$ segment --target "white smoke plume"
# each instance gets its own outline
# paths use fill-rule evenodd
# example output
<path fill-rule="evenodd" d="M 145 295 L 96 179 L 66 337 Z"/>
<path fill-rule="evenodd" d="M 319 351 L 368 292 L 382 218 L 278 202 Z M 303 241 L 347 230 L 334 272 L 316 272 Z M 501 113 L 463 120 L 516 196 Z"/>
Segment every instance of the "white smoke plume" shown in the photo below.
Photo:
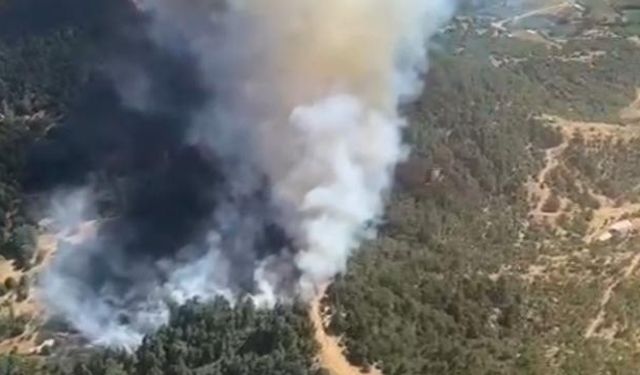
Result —
<path fill-rule="evenodd" d="M 196 56 L 200 77 L 211 92 L 211 100 L 201 109 L 191 114 L 189 136 L 183 141 L 213 149 L 223 160 L 233 194 L 211 215 L 216 226 L 209 231 L 205 253 L 191 254 L 189 248 L 182 250 L 183 259 L 158 262 L 158 267 L 167 270 L 167 278 L 139 304 L 125 327 L 114 318 L 114 307 L 99 294 L 88 302 L 75 283 L 64 276 L 64 266 L 51 269 L 43 293 L 50 306 L 96 343 L 133 346 L 147 332 L 167 320 L 166 298 L 179 302 L 196 297 L 207 299 L 220 294 L 232 300 L 240 296 L 230 280 L 237 276 L 231 271 L 230 246 L 234 257 L 247 257 L 251 275 L 257 285 L 253 298 L 264 306 L 297 295 L 308 299 L 317 287 L 345 269 L 348 257 L 363 239 L 373 234 L 383 212 L 386 197 L 391 187 L 395 167 L 408 153 L 402 141 L 402 129 L 405 124 L 397 106 L 421 93 L 423 76 L 428 66 L 428 41 L 453 13 L 453 0 L 238 0 L 227 3 L 215 0 L 136 0 L 136 6 L 152 20 L 149 32 L 157 44 L 171 51 L 187 51 Z M 253 237 L 262 223 L 262 218 L 239 218 L 237 205 L 247 192 L 257 191 L 261 174 L 267 177 L 270 188 L 270 204 L 276 208 L 278 222 L 293 241 L 293 249 L 263 258 L 250 257 L 243 242 Z M 119 84 L 123 99 L 136 97 L 133 107 L 142 108 L 154 102 L 143 97 L 155 94 L 149 89 L 126 92 L 133 84 Z M 56 298 L 66 288 L 68 292 L 65 301 Z M 281 287 L 294 279 L 294 290 Z M 233 230 L 238 235 L 231 241 L 225 240 Z M 62 253 L 60 263 L 74 256 Z"/>
<path fill-rule="evenodd" d="M 391 186 L 394 167 L 407 153 L 400 136 L 404 121 L 397 112 L 398 103 L 412 98 L 422 90 L 422 76 L 427 70 L 427 41 L 452 14 L 454 4 L 449 0 L 258 0 L 236 1 L 228 17 L 222 45 L 210 42 L 207 35 L 198 35 L 201 29 L 191 27 L 197 17 L 192 11 L 201 12 L 207 6 L 195 7 L 183 1 L 140 1 L 141 8 L 156 14 L 158 37 L 166 42 L 172 27 L 187 35 L 213 82 L 219 82 L 221 70 L 228 76 L 241 75 L 230 83 L 239 91 L 231 103 L 243 113 L 231 113 L 232 118 L 245 117 L 242 122 L 249 124 L 239 134 L 251 134 L 255 161 L 269 175 L 277 202 L 289 210 L 286 224 L 301 250 L 294 260 L 303 274 L 301 285 L 304 294 L 311 292 L 313 286 L 326 281 L 344 269 L 349 255 L 382 214 L 385 194 Z M 236 47 L 248 51 L 226 55 L 228 61 L 221 63 L 216 48 L 226 51 Z M 256 110 L 255 117 L 245 114 Z"/>

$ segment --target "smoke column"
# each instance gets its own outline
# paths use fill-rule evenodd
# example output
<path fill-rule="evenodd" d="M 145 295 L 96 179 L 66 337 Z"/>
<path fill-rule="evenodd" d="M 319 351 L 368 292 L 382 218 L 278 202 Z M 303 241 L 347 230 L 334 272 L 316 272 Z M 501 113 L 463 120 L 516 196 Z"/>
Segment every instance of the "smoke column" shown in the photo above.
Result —
<path fill-rule="evenodd" d="M 372 235 L 383 213 L 385 198 L 391 187 L 394 168 L 407 154 L 400 135 L 405 123 L 396 108 L 420 93 L 427 66 L 427 41 L 453 12 L 451 0 L 241 0 L 227 2 L 212 0 L 136 0 L 131 22 L 106 43 L 108 58 L 73 117 L 34 154 L 34 181 L 46 181 L 41 188 L 56 188 L 52 215 L 62 233 L 97 215 L 101 205 L 117 208 L 111 216 L 103 214 L 96 233 L 73 243 L 62 241 L 57 257 L 43 276 L 41 294 L 53 314 L 63 317 L 91 341 L 105 345 L 133 347 L 147 334 L 168 320 L 168 303 L 223 296 L 232 300 L 249 296 L 264 306 L 296 297 L 310 298 L 316 287 L 344 270 L 349 256 L 364 238 Z"/>

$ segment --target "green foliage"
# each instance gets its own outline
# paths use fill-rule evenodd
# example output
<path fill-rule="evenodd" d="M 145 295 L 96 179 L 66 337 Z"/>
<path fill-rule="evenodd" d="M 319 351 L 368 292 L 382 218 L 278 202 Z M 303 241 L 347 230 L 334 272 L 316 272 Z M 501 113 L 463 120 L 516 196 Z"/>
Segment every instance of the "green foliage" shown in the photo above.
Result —
<path fill-rule="evenodd" d="M 570 144 L 566 152 L 568 165 L 574 170 L 578 172 L 580 177 L 595 186 L 597 193 L 604 195 L 613 199 L 625 199 L 632 200 L 637 197 L 640 190 L 640 172 L 637 167 L 640 160 L 640 139 L 635 139 L 629 142 L 615 142 L 610 139 L 601 139 L 586 146 L 581 138 L 576 137 Z"/>
<path fill-rule="evenodd" d="M 142 375 L 160 374 L 175 375 L 212 375 L 219 374 L 290 375 L 318 374 L 312 359 L 315 355 L 316 345 L 313 339 L 313 328 L 302 305 L 296 305 L 288 307 L 279 306 L 272 310 L 257 309 L 250 300 L 233 307 L 225 300 L 218 299 L 208 305 L 192 302 L 175 309 L 169 324 L 155 333 L 146 337 L 140 347 L 132 354 L 111 351 L 93 353 L 87 358 L 65 368 L 51 365 L 49 371 L 53 374 L 119 375 L 123 374 Z"/>
<path fill-rule="evenodd" d="M 0 375 L 44 375 L 47 373 L 42 372 L 42 368 L 38 362 L 31 359 L 16 355 L 10 354 L 0 354 Z"/>
<path fill-rule="evenodd" d="M 8 290 L 12 290 L 16 288 L 17 287 L 17 283 L 15 279 L 12 277 L 7 277 L 4 281 L 4 287 Z"/>
<path fill-rule="evenodd" d="M 452 35 L 450 49 L 436 58 L 427 81 L 427 93 L 410 111 L 412 122 L 407 132 L 414 151 L 411 161 L 397 171 L 400 187 L 389 206 L 387 221 L 379 239 L 369 244 L 350 262 L 348 271 L 331 287 L 332 329 L 345 337 L 351 361 L 359 365 L 377 364 L 385 374 L 406 375 L 451 374 L 568 374 L 632 373 L 614 355 L 629 359 L 630 350 L 604 348 L 601 343 L 585 342 L 582 335 L 588 318 L 596 314 L 598 293 L 604 286 L 571 276 L 574 267 L 589 267 L 581 257 L 569 258 L 567 274 L 559 289 L 546 289 L 546 284 L 531 286 L 505 269 L 524 267 L 546 252 L 579 253 L 575 241 L 587 230 L 588 208 L 566 222 L 572 235 L 549 250 L 543 246 L 545 236 L 524 225 L 526 205 L 523 189 L 525 181 L 540 169 L 544 150 L 560 144 L 560 134 L 540 123 L 538 115 L 549 114 L 577 120 L 618 121 L 618 112 L 635 98 L 635 88 L 640 85 L 640 66 L 629 64 L 640 59 L 640 48 L 622 39 L 570 40 L 558 49 L 510 38 Z M 594 164 L 611 169 L 607 175 L 595 170 L 592 178 L 610 181 L 618 191 L 629 191 L 637 182 L 637 161 L 632 146 L 608 153 L 612 147 L 602 147 L 600 155 L 577 145 L 569 145 L 570 152 L 584 154 L 570 164 L 585 162 L 574 168 L 585 175 Z M 571 176 L 558 169 L 554 180 L 565 179 L 561 193 L 581 194 Z M 593 50 L 606 51 L 589 64 L 564 57 Z M 558 211 L 560 200 L 552 194 L 546 211 Z M 489 57 L 508 54 L 505 64 L 495 66 Z M 586 208 L 598 207 L 591 196 L 582 196 Z M 564 345 L 557 358 L 548 357 L 556 345 Z"/>
<path fill-rule="evenodd" d="M 87 51 L 87 41 L 79 31 L 71 29 L 65 29 L 43 36 L 34 36 L 8 42 L 0 40 L 0 98 L 4 106 L 3 111 L 4 115 L 9 118 L 17 116 L 32 115 L 40 111 L 44 111 L 50 116 L 56 116 L 62 114 L 74 98 L 79 84 L 82 80 L 86 70 L 83 68 L 81 56 Z"/>
<path fill-rule="evenodd" d="M 19 268 L 27 267 L 33 254 L 33 231 L 29 228 L 22 204 L 21 179 L 27 150 L 34 140 L 43 135 L 46 130 L 57 119 L 64 115 L 84 77 L 82 59 L 86 49 L 86 41 L 80 32 L 68 29 L 58 31 L 46 36 L 25 37 L 8 42 L 0 39 L 0 255 L 14 260 Z"/>
<path fill-rule="evenodd" d="M 12 308 L 4 306 L 0 310 L 0 340 L 2 340 L 18 336 L 23 333 L 26 325 L 28 321 L 28 317 L 21 315 L 16 315 Z"/>
<path fill-rule="evenodd" d="M 528 325 L 523 317 L 524 299 L 519 280 L 499 275 L 500 268 L 527 248 L 527 244 L 515 245 L 524 211 L 521 183 L 540 166 L 541 149 L 555 145 L 559 139 L 551 129 L 544 128 L 532 117 L 523 88 L 530 84 L 525 78 L 508 74 L 490 65 L 457 56 L 454 60 L 443 56 L 435 63 L 430 77 L 428 93 L 414 109 L 409 136 L 416 152 L 408 173 L 401 166 L 398 177 L 402 187 L 389 207 L 387 224 L 380 239 L 368 245 L 349 265 L 349 272 L 336 282 L 329 293 L 333 312 L 332 329 L 346 337 L 350 360 L 359 365 L 379 364 L 385 374 L 511 373 L 523 348 L 522 335 Z M 402 176 L 421 173 L 428 178 L 413 181 Z"/>

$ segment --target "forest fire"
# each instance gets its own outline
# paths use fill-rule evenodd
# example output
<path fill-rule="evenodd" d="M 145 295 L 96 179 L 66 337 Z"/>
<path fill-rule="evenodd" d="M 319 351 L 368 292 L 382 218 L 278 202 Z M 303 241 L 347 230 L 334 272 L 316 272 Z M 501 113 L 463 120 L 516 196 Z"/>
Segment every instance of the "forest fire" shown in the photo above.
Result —
<path fill-rule="evenodd" d="M 263 307 L 300 297 L 310 300 L 316 288 L 344 270 L 350 253 L 374 231 L 383 211 L 396 164 L 407 155 L 400 134 L 405 122 L 396 110 L 399 104 L 420 94 L 422 75 L 427 67 L 427 41 L 453 12 L 449 0 L 345 0 L 309 1 L 288 0 L 229 2 L 222 8 L 219 1 L 132 0 L 136 10 L 127 23 L 118 25 L 104 43 L 105 65 L 97 72 L 73 115 L 36 150 L 30 164 L 34 180 L 43 189 L 51 189 L 73 210 L 55 211 L 54 219 L 70 227 L 88 220 L 103 218 L 95 236 L 61 250 L 43 277 L 41 295 L 52 313 L 60 315 L 94 343 L 113 346 L 135 347 L 144 335 L 168 321 L 169 304 L 223 296 L 231 300 L 251 298 Z"/>

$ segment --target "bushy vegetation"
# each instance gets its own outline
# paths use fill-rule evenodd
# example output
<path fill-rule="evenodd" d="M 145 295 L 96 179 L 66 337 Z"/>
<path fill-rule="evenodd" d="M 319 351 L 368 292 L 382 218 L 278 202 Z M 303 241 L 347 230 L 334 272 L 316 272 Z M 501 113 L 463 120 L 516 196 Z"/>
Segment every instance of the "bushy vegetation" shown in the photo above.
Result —
<path fill-rule="evenodd" d="M 63 115 L 70 104 L 82 80 L 81 57 L 83 48 L 81 33 L 70 30 L 61 30 L 45 36 L 26 36 L 8 41 L 0 38 L 0 253 L 3 257 L 16 260 L 16 265 L 21 268 L 27 266 L 33 254 L 33 234 L 32 224 L 25 215 L 21 182 L 27 150 L 34 140 L 43 135 L 47 128 Z"/>
<path fill-rule="evenodd" d="M 388 220 L 379 239 L 369 244 L 350 262 L 349 271 L 332 286 L 328 302 L 332 310 L 332 327 L 336 334 L 344 335 L 350 358 L 359 365 L 377 365 L 386 374 L 577 374 L 632 373 L 632 351 L 581 337 L 588 319 L 597 314 L 596 305 L 604 281 L 594 276 L 590 285 L 578 276 L 571 277 L 572 267 L 601 270 L 581 257 L 567 260 L 564 278 L 531 284 L 522 276 L 541 255 L 578 253 L 584 244 L 574 236 L 562 241 L 526 225 L 524 183 L 540 169 L 543 151 L 560 143 L 560 135 L 535 119 L 542 113 L 562 116 L 568 119 L 617 122 L 618 111 L 634 99 L 636 86 L 640 85 L 640 69 L 625 66 L 640 59 L 640 48 L 620 39 L 567 42 L 560 50 L 508 39 L 509 47 L 502 46 L 501 38 L 451 35 L 457 53 L 454 57 L 442 56 L 435 62 L 428 81 L 427 93 L 412 111 L 412 125 L 407 134 L 414 148 L 413 159 L 399 170 L 400 188 L 389 206 Z M 620 179 L 620 191 L 633 185 L 634 153 L 625 148 L 610 154 L 581 155 L 576 159 L 588 165 L 602 165 L 597 179 Z M 515 51 L 521 60 L 498 66 L 491 64 L 490 53 L 510 53 L 513 43 L 521 43 Z M 605 50 L 605 54 L 589 62 L 557 59 L 580 50 Z M 569 222 L 575 232 L 584 235 L 587 223 L 581 215 Z M 544 205 L 555 213 L 561 204 L 554 193 Z M 571 153 L 585 153 L 584 148 L 571 146 Z M 552 247 L 542 245 L 553 239 Z M 557 349 L 563 355 L 552 356 Z M 527 53 L 527 46 L 537 53 Z"/>
<path fill-rule="evenodd" d="M 287 307 L 279 306 L 272 310 L 256 309 L 251 301 L 247 301 L 231 307 L 226 300 L 219 299 L 209 304 L 193 302 L 175 308 L 169 324 L 157 332 L 145 338 L 141 346 L 132 353 L 112 351 L 74 352 L 62 358 L 53 357 L 48 363 L 22 363 L 7 374 L 26 375 L 46 374 L 51 375 L 204 375 L 230 374 L 263 375 L 319 375 L 323 373 L 314 362 L 316 344 L 313 338 L 313 327 L 308 319 L 305 305 L 296 305 Z M 10 362 L 10 358 L 4 358 L 5 363 Z"/>
<path fill-rule="evenodd" d="M 19 33 L 12 33 L 10 25 L 23 27 L 37 17 L 37 10 L 14 12 L 27 2 L 0 1 L 0 258 L 11 261 L 14 268 L 25 269 L 31 266 L 35 250 L 35 224 L 27 213 L 23 181 L 27 152 L 32 144 L 65 115 L 84 79 L 84 57 L 89 47 L 85 32 L 69 23 L 53 25 L 46 31 L 25 28 Z M 0 319 L 0 338 L 4 339 L 17 336 L 23 332 L 28 321 L 27 317 L 15 314 L 10 306 L 3 307 Z M 6 301 L 21 302 L 28 298 L 29 283 L 25 276 L 18 280 L 0 275 L 4 284 L 0 287 L 2 294 L 13 293 Z M 5 360 L 0 365 L 1 373 L 12 373 L 14 364 L 22 361 Z"/>
<path fill-rule="evenodd" d="M 615 141 L 611 139 L 602 139 L 586 145 L 583 138 L 577 137 L 570 143 L 566 152 L 568 165 L 580 174 L 580 178 L 590 183 L 596 188 L 596 192 L 613 199 L 623 200 L 624 199 L 633 200 L 637 199 L 640 188 L 640 171 L 638 167 L 640 160 L 640 137 L 630 141 Z"/>
<path fill-rule="evenodd" d="M 11 306 L 5 306 L 3 305 L 0 309 L 0 340 L 15 337 L 23 333 L 26 324 L 29 319 L 25 316 L 16 314 Z"/>

